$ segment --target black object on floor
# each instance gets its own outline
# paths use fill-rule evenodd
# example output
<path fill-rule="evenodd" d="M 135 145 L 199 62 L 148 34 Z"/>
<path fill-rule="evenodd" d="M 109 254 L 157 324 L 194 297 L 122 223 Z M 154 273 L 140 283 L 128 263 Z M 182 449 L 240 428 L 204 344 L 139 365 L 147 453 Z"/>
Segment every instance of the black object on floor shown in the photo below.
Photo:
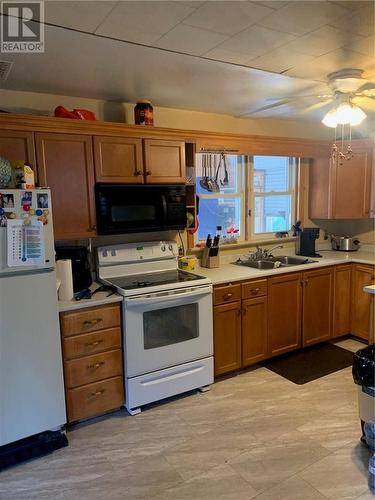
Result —
<path fill-rule="evenodd" d="M 46 431 L 46 432 L 26 438 L 0 447 L 0 471 L 7 468 L 22 462 L 48 454 L 60 448 L 68 446 L 68 441 L 65 433 L 60 431 Z"/>
<path fill-rule="evenodd" d="M 353 352 L 344 349 L 333 344 L 329 343 L 310 347 L 298 352 L 290 353 L 264 363 L 265 367 L 296 384 L 302 385 L 352 365 L 353 359 Z"/>

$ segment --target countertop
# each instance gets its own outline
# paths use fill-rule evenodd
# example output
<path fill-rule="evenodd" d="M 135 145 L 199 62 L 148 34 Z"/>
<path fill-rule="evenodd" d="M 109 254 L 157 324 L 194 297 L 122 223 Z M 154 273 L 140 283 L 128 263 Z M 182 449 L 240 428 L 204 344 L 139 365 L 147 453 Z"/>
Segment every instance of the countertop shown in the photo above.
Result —
<path fill-rule="evenodd" d="M 238 257 L 244 258 L 244 254 L 236 255 L 228 255 L 221 257 L 221 264 L 219 268 L 213 269 L 209 269 L 198 266 L 194 273 L 210 278 L 214 285 L 257 278 L 273 276 L 293 272 L 299 272 L 307 270 L 312 270 L 321 267 L 347 263 L 375 264 L 375 248 L 373 249 L 360 250 L 355 252 L 341 252 L 322 249 L 317 251 L 323 256 L 320 258 L 311 258 L 317 262 L 310 264 L 305 264 L 268 270 L 260 270 L 232 264 Z M 293 249 L 287 249 L 275 252 L 274 256 L 281 255 L 294 255 Z"/>
<path fill-rule="evenodd" d="M 117 294 L 114 294 L 108 297 L 108 292 L 98 292 L 90 299 L 82 299 L 79 301 L 74 300 L 68 301 L 58 301 L 58 306 L 59 312 L 63 312 L 98 306 L 112 303 L 121 302 L 123 297 Z M 98 283 L 94 282 L 90 288 L 93 291 L 101 285 Z"/>

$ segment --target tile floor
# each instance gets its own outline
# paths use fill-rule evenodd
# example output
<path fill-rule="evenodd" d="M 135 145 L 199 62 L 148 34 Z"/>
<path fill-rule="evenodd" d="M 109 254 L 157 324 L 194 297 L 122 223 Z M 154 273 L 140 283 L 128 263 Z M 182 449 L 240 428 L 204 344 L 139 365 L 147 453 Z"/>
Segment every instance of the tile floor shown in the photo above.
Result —
<path fill-rule="evenodd" d="M 370 454 L 359 442 L 360 428 L 357 412 L 357 396 L 350 367 L 302 386 L 295 385 L 263 367 L 216 383 L 208 393 L 193 394 L 153 406 L 134 418 L 122 412 L 81 425 L 69 434 L 70 446 L 55 453 L 0 473 L 0 500 L 44 499 L 63 500 L 131 500 L 135 499 L 174 500 L 244 500 L 251 499 L 264 500 L 371 499 L 367 486 L 367 464 Z M 353 351 L 363 346 L 351 339 L 338 343 Z"/>

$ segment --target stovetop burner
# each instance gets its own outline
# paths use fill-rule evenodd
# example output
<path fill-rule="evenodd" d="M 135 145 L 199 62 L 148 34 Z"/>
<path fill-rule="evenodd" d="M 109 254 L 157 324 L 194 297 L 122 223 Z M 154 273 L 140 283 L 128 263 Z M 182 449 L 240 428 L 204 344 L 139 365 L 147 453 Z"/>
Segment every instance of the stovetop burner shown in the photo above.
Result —
<path fill-rule="evenodd" d="M 184 271 L 179 270 L 175 270 L 146 273 L 145 274 L 116 277 L 112 278 L 108 281 L 115 286 L 124 290 L 129 290 L 141 288 L 146 288 L 152 286 L 157 286 L 177 283 L 183 283 L 200 279 L 204 279 L 203 277 Z"/>

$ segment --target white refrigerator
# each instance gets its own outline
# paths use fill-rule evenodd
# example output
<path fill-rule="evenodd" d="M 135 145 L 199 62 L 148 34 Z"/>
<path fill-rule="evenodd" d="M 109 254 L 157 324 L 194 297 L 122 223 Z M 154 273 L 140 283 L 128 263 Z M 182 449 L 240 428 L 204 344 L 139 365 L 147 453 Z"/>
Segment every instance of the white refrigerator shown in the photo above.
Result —
<path fill-rule="evenodd" d="M 0 447 L 43 432 L 60 430 L 66 422 L 65 400 L 57 299 L 51 198 L 49 189 L 18 190 L 0 189 Z"/>

